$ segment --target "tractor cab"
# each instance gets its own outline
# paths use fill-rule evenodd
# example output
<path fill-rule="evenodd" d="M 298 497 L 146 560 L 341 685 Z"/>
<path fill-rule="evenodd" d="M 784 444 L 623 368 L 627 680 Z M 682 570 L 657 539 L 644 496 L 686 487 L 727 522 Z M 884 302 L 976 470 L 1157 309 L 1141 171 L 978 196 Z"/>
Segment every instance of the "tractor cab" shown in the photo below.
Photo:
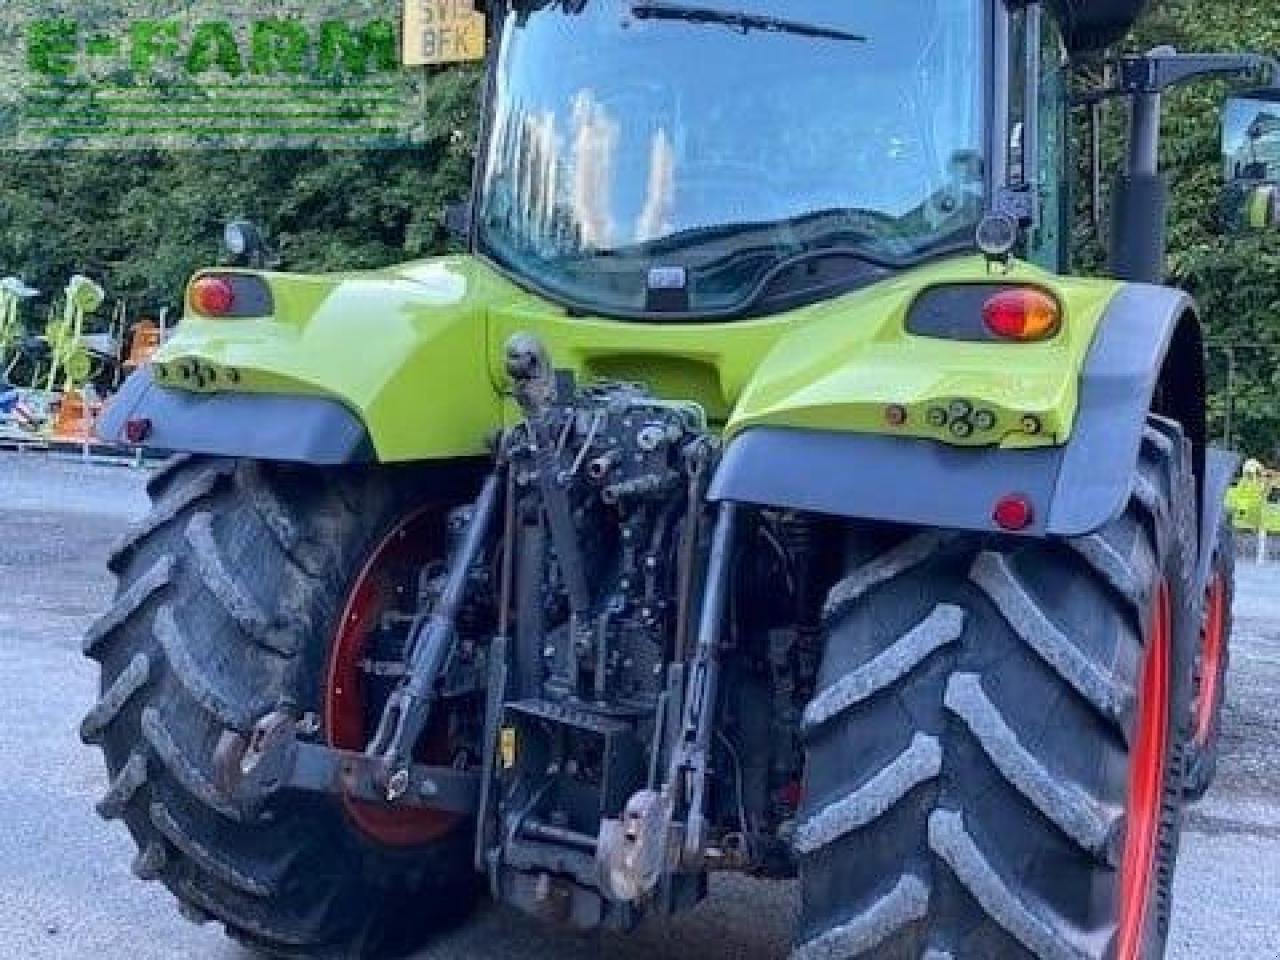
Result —
<path fill-rule="evenodd" d="M 1042 60 L 1022 39 L 1041 19 L 980 0 L 885 0 L 854 5 L 754 2 L 742 4 L 588 3 L 501 6 L 491 12 L 494 41 L 491 93 L 475 199 L 474 244 L 480 255 L 514 280 L 583 313 L 633 318 L 712 317 L 773 313 L 854 289 L 924 261 L 974 249 L 977 226 L 1005 192 L 1025 188 L 1034 171 L 1009 162 L 1015 131 L 1040 129 L 1009 114 L 1010 103 L 1038 110 L 1026 65 Z M 1058 44 L 1042 62 L 1056 70 L 1063 52 Z"/>
<path fill-rule="evenodd" d="M 984 142 L 989 83 L 982 67 L 988 34 L 981 0 L 911 0 L 839 6 L 810 0 L 804 3 L 747 3 L 745 11 L 661 3 L 556 4 L 498 16 L 493 89 L 478 192 L 475 243 L 482 254 L 510 276 L 583 311 L 609 315 L 721 314 L 768 310 L 879 278 L 884 272 L 971 246 L 989 191 Z"/>
<path fill-rule="evenodd" d="M 477 253 L 511 279 L 580 313 L 638 319 L 715 318 L 776 313 L 858 288 L 924 262 L 977 248 L 977 228 L 989 213 L 1011 214 L 1026 227 L 1020 251 L 1052 270 L 1066 267 L 1066 56 L 1126 31 L 1141 3 L 1018 5 L 978 0 L 877 0 L 857 5 L 769 0 L 693 4 L 591 1 L 492 4 L 490 98 L 474 200 L 473 242 Z"/>

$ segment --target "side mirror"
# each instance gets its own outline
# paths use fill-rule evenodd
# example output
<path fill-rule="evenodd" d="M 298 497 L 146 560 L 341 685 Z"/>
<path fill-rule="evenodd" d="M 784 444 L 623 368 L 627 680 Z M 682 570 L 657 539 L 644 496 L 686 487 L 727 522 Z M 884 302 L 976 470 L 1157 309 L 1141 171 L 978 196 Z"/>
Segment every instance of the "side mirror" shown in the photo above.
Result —
<path fill-rule="evenodd" d="M 1226 104 L 1223 127 L 1223 155 L 1225 182 L 1223 217 L 1228 229 L 1239 233 L 1280 228 L 1280 90 L 1265 89 L 1230 98 Z"/>

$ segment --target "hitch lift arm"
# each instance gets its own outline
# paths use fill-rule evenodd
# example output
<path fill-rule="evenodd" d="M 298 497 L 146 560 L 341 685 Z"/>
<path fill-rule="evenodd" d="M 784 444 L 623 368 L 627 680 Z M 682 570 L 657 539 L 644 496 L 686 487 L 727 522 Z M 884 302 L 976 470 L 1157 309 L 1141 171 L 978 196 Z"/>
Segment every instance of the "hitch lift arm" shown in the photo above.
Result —
<path fill-rule="evenodd" d="M 262 719 L 248 738 L 231 730 L 222 735 L 214 755 L 215 783 L 222 795 L 254 811 L 277 793 L 293 791 L 322 794 L 339 794 L 361 802 L 382 805 L 389 803 L 383 783 L 383 767 L 380 758 L 298 740 L 298 721 L 286 712 L 273 712 Z M 404 793 L 395 800 L 395 805 L 470 816 L 477 808 L 481 787 L 481 774 L 444 767 L 413 765 L 406 768 Z"/>

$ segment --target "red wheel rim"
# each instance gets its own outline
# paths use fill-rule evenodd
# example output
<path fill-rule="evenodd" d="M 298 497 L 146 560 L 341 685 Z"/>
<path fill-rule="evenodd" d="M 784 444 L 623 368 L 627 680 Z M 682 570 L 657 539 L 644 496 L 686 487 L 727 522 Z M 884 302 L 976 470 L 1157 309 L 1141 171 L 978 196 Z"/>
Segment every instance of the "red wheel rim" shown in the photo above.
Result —
<path fill-rule="evenodd" d="M 337 628 L 327 668 L 324 695 L 324 719 L 329 745 L 343 750 L 364 751 L 372 735 L 366 708 L 365 672 L 360 668 L 375 629 L 404 586 L 396 580 L 407 572 L 418 571 L 442 554 L 439 512 L 425 509 L 402 522 L 375 548 L 351 587 Z M 383 807 L 344 798 L 344 807 L 353 822 L 367 837 L 383 845 L 400 847 L 421 845 L 436 840 L 452 831 L 464 819 L 457 815 Z M 439 748 L 426 750 L 419 760 L 431 763 L 449 764 L 447 732 L 445 737 L 427 737 Z"/>
<path fill-rule="evenodd" d="M 1221 692 L 1223 663 L 1226 647 L 1226 606 L 1227 588 L 1224 576 L 1220 572 L 1213 579 L 1206 593 L 1205 612 L 1202 628 L 1200 665 L 1195 714 L 1194 741 L 1198 746 L 1204 746 L 1209 741 Z"/>
<path fill-rule="evenodd" d="M 1169 584 L 1162 580 L 1157 589 L 1143 658 L 1129 789 L 1125 851 L 1121 875 L 1121 901 L 1118 960 L 1141 960 L 1145 930 L 1155 886 L 1156 866 L 1162 816 L 1170 732 L 1169 714 L 1171 697 L 1172 611 Z"/>

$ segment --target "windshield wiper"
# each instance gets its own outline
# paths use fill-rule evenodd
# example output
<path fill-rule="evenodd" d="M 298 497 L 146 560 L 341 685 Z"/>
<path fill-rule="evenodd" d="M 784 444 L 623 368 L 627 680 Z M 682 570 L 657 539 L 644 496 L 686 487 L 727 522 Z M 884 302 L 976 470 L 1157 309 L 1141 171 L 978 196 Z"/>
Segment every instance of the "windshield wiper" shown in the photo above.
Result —
<path fill-rule="evenodd" d="M 734 254 L 778 248 L 778 231 L 796 234 L 793 245 L 795 252 L 821 245 L 815 242 L 835 234 L 861 242 L 884 239 L 869 227 L 860 228 L 849 223 L 852 218 L 861 217 L 870 222 L 879 221 L 891 222 L 892 218 L 876 211 L 858 208 L 832 208 L 776 220 L 739 222 L 691 228 L 631 247 L 609 252 L 611 256 L 633 255 L 662 256 L 699 250 L 734 240 L 748 241 L 742 246 L 730 252 Z M 753 235 L 763 235 L 759 242 L 750 242 Z"/>
<path fill-rule="evenodd" d="M 867 42 L 867 37 L 838 29 L 797 21 L 739 11 L 729 11 L 708 7 L 670 3 L 640 3 L 632 6 L 631 12 L 637 19 L 672 20 L 701 24 L 715 24 L 727 26 L 745 33 L 755 30 L 818 38 L 842 40 L 861 43 Z"/>

